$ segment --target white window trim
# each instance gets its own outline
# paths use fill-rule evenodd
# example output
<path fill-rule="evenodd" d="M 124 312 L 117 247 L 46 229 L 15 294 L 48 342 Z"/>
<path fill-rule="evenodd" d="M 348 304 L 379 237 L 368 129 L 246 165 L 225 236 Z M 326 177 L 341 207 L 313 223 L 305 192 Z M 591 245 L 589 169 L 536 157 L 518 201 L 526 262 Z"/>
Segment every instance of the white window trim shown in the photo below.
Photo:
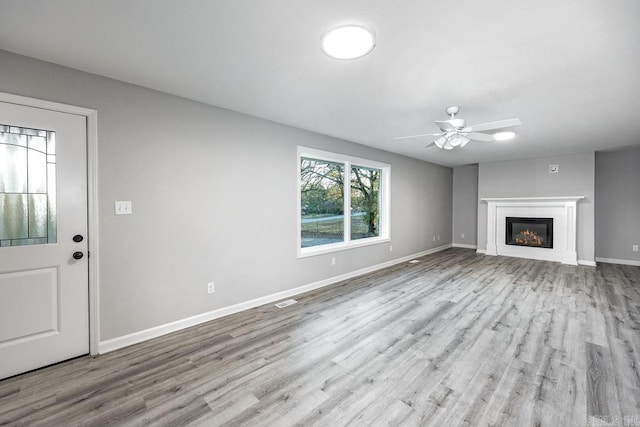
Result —
<path fill-rule="evenodd" d="M 391 165 L 370 160 L 315 149 L 302 146 L 298 146 L 297 155 L 297 236 L 297 257 L 301 258 L 346 250 L 378 244 L 390 242 L 390 211 Z M 351 240 L 350 221 L 345 219 L 344 233 L 345 241 L 337 243 L 302 248 L 301 227 L 301 178 L 301 157 L 305 157 L 334 162 L 345 163 L 345 174 L 349 173 L 352 166 L 359 166 L 380 169 L 382 172 L 381 187 L 379 191 L 380 217 L 379 236 L 354 240 Z M 345 184 L 344 211 L 349 212 L 351 205 L 350 179 L 345 175 L 344 185 Z"/>

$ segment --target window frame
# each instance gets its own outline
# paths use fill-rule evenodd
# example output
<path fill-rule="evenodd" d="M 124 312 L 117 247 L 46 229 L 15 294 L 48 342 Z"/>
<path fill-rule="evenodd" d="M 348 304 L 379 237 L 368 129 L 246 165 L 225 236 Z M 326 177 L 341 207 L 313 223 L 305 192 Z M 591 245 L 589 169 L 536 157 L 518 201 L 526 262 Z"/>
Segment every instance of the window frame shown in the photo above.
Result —
<path fill-rule="evenodd" d="M 389 242 L 390 238 L 390 211 L 391 165 L 366 159 L 306 147 L 298 146 L 296 171 L 297 171 L 297 257 L 301 258 Z M 301 224 L 302 214 L 302 200 L 301 163 L 303 157 L 328 162 L 340 163 L 344 165 L 344 213 L 351 212 L 351 167 L 357 167 L 372 168 L 381 170 L 381 174 L 379 194 L 379 236 L 351 240 L 351 215 L 344 214 L 344 234 L 342 242 L 332 243 L 302 248 Z"/>

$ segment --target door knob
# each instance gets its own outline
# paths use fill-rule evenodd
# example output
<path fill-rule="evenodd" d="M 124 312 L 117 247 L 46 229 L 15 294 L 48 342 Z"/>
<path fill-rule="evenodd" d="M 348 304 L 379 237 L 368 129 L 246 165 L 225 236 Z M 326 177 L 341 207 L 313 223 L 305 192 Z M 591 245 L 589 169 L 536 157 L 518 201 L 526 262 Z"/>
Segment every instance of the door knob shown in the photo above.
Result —
<path fill-rule="evenodd" d="M 74 259 L 78 260 L 82 258 L 83 258 L 83 252 L 79 251 L 75 251 L 77 252 L 74 252 L 72 256 L 73 256 Z"/>
<path fill-rule="evenodd" d="M 74 242 L 78 243 L 83 241 L 83 236 L 78 234 L 74 236 L 73 239 Z"/>

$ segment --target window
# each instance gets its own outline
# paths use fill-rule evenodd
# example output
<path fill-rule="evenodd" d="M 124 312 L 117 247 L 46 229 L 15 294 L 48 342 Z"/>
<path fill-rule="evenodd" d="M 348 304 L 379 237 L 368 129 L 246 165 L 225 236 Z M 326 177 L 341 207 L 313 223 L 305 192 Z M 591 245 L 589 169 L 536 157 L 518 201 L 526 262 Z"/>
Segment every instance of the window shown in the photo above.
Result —
<path fill-rule="evenodd" d="M 356 246 L 378 243 L 389 240 L 388 226 L 389 222 L 388 190 L 389 184 L 390 166 L 381 163 L 300 147 L 298 156 L 299 178 L 299 255 L 304 256 L 346 249 Z"/>

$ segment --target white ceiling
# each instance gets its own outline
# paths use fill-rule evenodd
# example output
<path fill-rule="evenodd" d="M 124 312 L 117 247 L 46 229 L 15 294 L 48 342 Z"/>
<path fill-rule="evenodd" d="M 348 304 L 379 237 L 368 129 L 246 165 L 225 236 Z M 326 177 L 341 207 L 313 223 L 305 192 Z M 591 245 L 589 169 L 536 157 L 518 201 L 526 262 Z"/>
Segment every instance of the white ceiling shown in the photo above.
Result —
<path fill-rule="evenodd" d="M 504 0 L 412 1 L 365 0 L 226 0 L 0 0 L 0 48 L 278 122 L 449 166 L 479 162 L 594 150 L 606 150 L 640 144 L 640 0 L 545 0 L 516 2 Z M 446 119 L 445 107 L 452 104 L 461 105 L 461 116 L 470 124 L 519 117 L 523 122 L 514 141 L 488 143 L 472 142 L 463 149 L 447 152 L 434 148 L 425 149 L 428 139 L 394 141 L 394 136 L 438 131 L 432 120 Z M 374 27 L 378 37 L 376 49 L 363 59 L 349 61 L 331 60 L 320 51 L 320 37 L 325 30 L 344 20 L 360 20 Z"/>

